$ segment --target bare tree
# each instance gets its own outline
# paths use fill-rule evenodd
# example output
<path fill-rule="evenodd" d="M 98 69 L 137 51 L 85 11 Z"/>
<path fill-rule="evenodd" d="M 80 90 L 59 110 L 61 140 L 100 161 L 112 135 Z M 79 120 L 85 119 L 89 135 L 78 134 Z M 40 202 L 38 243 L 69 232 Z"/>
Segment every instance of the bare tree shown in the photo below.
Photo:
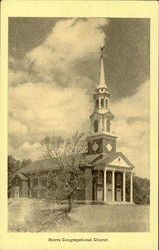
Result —
<path fill-rule="evenodd" d="M 86 143 L 85 145 L 86 140 L 84 138 L 84 134 L 76 132 L 72 137 L 68 139 L 64 139 L 61 137 L 56 137 L 54 136 L 45 138 L 42 142 L 43 147 L 44 145 L 45 156 L 53 160 L 53 164 L 59 167 L 55 174 L 50 174 L 49 179 L 49 185 L 51 193 L 54 194 L 55 199 L 60 201 L 64 200 L 68 200 L 68 212 L 70 212 L 72 207 L 73 201 L 73 196 L 78 187 L 81 186 L 84 180 L 84 174 L 80 167 L 80 166 L 84 164 L 84 155 L 86 148 Z"/>

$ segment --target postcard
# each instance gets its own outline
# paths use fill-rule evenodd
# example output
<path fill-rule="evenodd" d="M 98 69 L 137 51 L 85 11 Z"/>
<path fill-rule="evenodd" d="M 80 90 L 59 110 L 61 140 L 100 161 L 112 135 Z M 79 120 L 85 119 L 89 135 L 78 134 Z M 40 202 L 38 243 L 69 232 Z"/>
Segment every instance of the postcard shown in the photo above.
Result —
<path fill-rule="evenodd" d="M 75 249 L 79 250 L 96 249 L 140 249 L 144 250 L 157 249 L 157 207 L 158 165 L 157 161 L 158 143 L 157 111 L 158 96 L 157 92 L 158 78 L 158 31 L 157 2 L 111 1 L 3 1 L 1 5 L 2 14 L 1 19 L 2 26 L 1 31 L 1 103 L 0 107 L 1 127 L 1 214 L 0 249 L 4 250 L 25 249 Z"/>

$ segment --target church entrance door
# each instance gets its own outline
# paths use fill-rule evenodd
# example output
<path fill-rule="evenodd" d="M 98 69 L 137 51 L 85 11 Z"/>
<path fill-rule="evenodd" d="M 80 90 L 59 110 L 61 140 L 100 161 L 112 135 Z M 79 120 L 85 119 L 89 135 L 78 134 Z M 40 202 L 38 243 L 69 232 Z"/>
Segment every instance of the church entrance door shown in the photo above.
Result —
<path fill-rule="evenodd" d="M 112 184 L 107 184 L 107 201 L 110 202 L 112 201 Z"/>
<path fill-rule="evenodd" d="M 121 188 L 116 188 L 116 201 L 121 201 L 121 194 L 122 196 L 121 192 Z"/>
<path fill-rule="evenodd" d="M 103 188 L 102 187 L 98 187 L 97 190 L 97 201 L 103 201 Z"/>
<path fill-rule="evenodd" d="M 115 178 L 115 187 L 116 185 L 115 191 L 116 201 L 120 201 L 118 202 L 122 201 L 122 173 L 118 172 L 117 171 Z"/>

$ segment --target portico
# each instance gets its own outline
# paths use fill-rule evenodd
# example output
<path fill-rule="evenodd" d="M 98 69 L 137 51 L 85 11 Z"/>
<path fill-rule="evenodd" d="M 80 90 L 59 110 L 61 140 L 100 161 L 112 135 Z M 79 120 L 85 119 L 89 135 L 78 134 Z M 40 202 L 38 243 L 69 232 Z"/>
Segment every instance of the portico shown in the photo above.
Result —
<path fill-rule="evenodd" d="M 99 202 L 110 203 L 125 203 L 130 202 L 128 203 L 133 203 L 133 171 L 127 170 L 122 170 L 114 169 L 106 167 L 104 170 L 97 170 L 96 174 L 98 177 L 96 182 L 94 182 L 93 187 L 94 197 L 93 201 Z M 127 197 L 129 197 L 127 200 L 126 196 L 126 175 L 129 182 L 127 185 L 129 185 L 129 193 L 127 193 Z M 103 182 L 100 181 L 100 175 L 102 176 Z"/>
<path fill-rule="evenodd" d="M 101 159 L 97 159 L 97 160 L 94 164 L 94 169 L 92 170 L 93 182 L 93 201 L 95 202 L 114 203 L 133 203 L 133 178 L 134 168 L 133 166 L 125 156 L 120 152 L 114 154 L 111 158 L 109 157 L 105 157 Z"/>
<path fill-rule="evenodd" d="M 133 184 L 132 179 L 133 173 L 132 171 L 130 172 L 123 170 L 117 170 L 106 168 L 105 167 L 104 174 L 104 190 L 103 188 L 104 195 L 103 199 L 105 203 L 110 202 L 126 202 L 126 174 L 130 174 L 130 198 L 129 202 L 133 203 L 133 191 L 132 193 L 133 188 Z M 108 180 L 107 173 L 111 173 L 111 179 L 112 177 L 111 184 L 111 189 L 109 189 L 109 183 L 107 183 L 107 178 Z M 121 174 L 122 178 L 121 177 L 121 182 L 120 184 L 120 179 L 117 183 L 118 180 L 115 180 L 115 178 L 117 179 L 117 175 L 115 174 Z M 109 193 L 110 191 L 110 195 Z"/>

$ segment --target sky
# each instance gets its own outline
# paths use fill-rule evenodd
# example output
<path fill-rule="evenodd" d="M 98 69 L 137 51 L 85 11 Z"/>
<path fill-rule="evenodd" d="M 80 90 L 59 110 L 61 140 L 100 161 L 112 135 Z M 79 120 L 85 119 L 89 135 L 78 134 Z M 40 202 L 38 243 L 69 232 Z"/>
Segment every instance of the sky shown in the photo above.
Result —
<path fill-rule="evenodd" d="M 95 88 L 98 83 L 100 56 L 100 47 L 105 45 L 104 58 L 105 77 L 111 96 L 111 109 L 115 117 L 115 131 L 118 137 L 117 144 L 118 151 L 122 151 L 135 166 L 135 171 L 136 175 L 149 178 L 149 90 L 150 84 L 149 75 L 149 52 L 150 34 L 149 19 L 114 18 L 17 18 L 9 18 L 9 58 L 8 77 L 9 91 L 8 95 L 9 103 L 8 113 L 9 137 L 9 153 L 19 159 L 29 158 L 35 160 L 42 157 L 42 150 L 40 142 L 45 136 L 60 135 L 64 137 L 68 137 L 76 131 L 81 131 L 88 135 L 89 133 L 89 117 L 93 110 L 93 100 L 92 96 Z"/>

